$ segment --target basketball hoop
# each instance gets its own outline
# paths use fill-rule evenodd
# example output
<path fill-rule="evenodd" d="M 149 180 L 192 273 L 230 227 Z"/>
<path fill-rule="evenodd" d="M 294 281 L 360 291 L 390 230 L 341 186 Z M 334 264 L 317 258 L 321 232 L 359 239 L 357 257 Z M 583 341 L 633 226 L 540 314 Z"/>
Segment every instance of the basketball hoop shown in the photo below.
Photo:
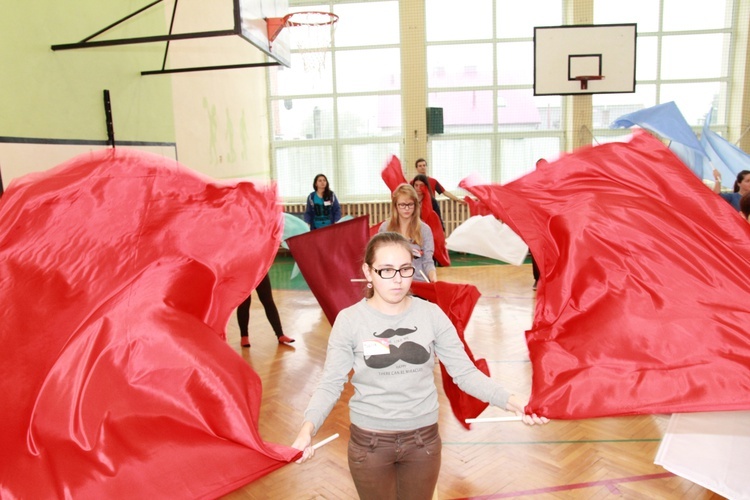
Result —
<path fill-rule="evenodd" d="M 334 30 L 339 16 L 330 12 L 305 11 L 291 13 L 281 18 L 266 18 L 269 43 L 269 49 L 271 49 L 273 42 L 285 27 L 294 28 L 296 32 L 294 38 L 297 52 L 302 56 L 305 71 L 321 71 L 325 66 L 326 53 L 330 50 Z"/>
<path fill-rule="evenodd" d="M 577 76 L 571 79 L 573 80 L 580 81 L 580 86 L 581 90 L 586 90 L 588 87 L 588 81 L 596 81 L 604 79 L 604 76 L 600 75 L 585 75 L 583 76 Z"/>

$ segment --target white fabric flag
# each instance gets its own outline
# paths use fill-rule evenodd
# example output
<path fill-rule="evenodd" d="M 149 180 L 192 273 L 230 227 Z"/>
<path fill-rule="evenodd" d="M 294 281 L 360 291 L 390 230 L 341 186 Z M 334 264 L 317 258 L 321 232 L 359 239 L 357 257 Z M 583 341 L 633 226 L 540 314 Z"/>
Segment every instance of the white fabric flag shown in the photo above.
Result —
<path fill-rule="evenodd" d="M 469 218 L 455 229 L 446 240 L 446 245 L 449 250 L 487 257 L 516 265 L 522 265 L 528 253 L 528 246 L 511 228 L 491 215 L 482 216 L 477 215 Z"/>
<path fill-rule="evenodd" d="M 677 475 L 687 479 L 731 500 L 750 500 L 750 473 L 747 468 L 750 461 L 750 411 L 733 411 L 727 412 L 684 413 L 673 414 L 656 456 L 654 463 Z"/>

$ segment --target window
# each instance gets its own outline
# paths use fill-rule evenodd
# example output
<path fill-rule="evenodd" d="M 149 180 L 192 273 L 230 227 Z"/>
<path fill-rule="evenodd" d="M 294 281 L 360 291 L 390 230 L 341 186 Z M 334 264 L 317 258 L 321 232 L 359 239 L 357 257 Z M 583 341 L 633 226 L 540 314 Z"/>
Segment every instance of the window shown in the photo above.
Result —
<path fill-rule="evenodd" d="M 725 126 L 729 91 L 729 66 L 732 43 L 731 15 L 733 8 L 733 0 L 719 0 L 709 5 L 699 0 L 665 0 L 661 3 L 648 0 L 636 0 L 624 4 L 607 0 L 594 0 L 594 23 L 634 22 L 638 24 L 636 75 L 636 93 L 628 95 L 618 94 L 593 95 L 594 126 L 600 139 L 613 133 L 604 131 L 610 123 L 622 115 L 663 103 L 674 101 L 689 124 L 698 130 L 710 109 L 716 108 L 714 115 L 721 120 L 719 124 Z M 630 131 L 621 129 L 616 134 L 629 134 Z"/>
<path fill-rule="evenodd" d="M 272 145 L 272 166 L 280 194 L 285 201 L 303 201 L 312 190 L 312 180 L 317 173 L 324 173 L 328 178 L 332 188 L 342 200 L 387 197 L 388 191 L 379 174 L 390 155 L 401 156 L 402 121 L 399 1 L 362 1 L 342 3 L 333 2 L 315 5 L 290 2 L 294 11 L 306 10 L 332 12 L 338 15 L 330 50 L 325 52 L 325 65 L 318 71 L 305 67 L 305 59 L 311 57 L 306 37 L 315 46 L 315 38 L 304 28 L 291 28 L 292 68 L 275 67 L 268 69 L 269 93 L 269 115 Z"/>
<path fill-rule="evenodd" d="M 340 16 L 324 67 L 319 71 L 306 70 L 305 30 L 292 30 L 292 68 L 268 68 L 269 129 L 272 142 L 272 169 L 285 201 L 302 201 L 311 192 L 314 174 L 325 173 L 342 202 L 385 198 L 389 194 L 379 174 L 391 154 L 403 159 L 405 171 L 413 173 L 412 160 L 402 157 L 406 132 L 402 124 L 416 113 L 425 113 L 423 106 L 402 102 L 402 64 L 416 64 L 424 76 L 426 106 L 443 109 L 443 133 L 430 135 L 426 147 L 430 171 L 449 191 L 455 191 L 460 180 L 473 173 L 488 181 L 506 183 L 533 169 L 538 158 L 554 159 L 563 151 L 566 134 L 565 109 L 572 97 L 533 95 L 533 27 L 565 25 L 563 13 L 587 2 L 576 0 L 416 0 L 338 0 L 313 4 L 304 0 L 290 0 L 292 10 L 332 11 Z M 627 2 L 593 0 L 594 24 L 637 23 L 636 92 L 624 94 L 601 94 L 592 96 L 595 142 L 614 141 L 631 131 L 608 128 L 613 121 L 624 114 L 673 100 L 697 132 L 710 108 L 714 110 L 714 129 L 725 132 L 731 101 L 732 66 L 734 0 L 718 0 L 709 4 L 702 0 L 631 0 Z M 401 40 L 402 25 L 408 39 Z"/>
<path fill-rule="evenodd" d="M 430 170 L 448 190 L 453 191 L 461 179 L 473 173 L 490 182 L 507 182 L 533 169 L 536 161 L 542 157 L 558 157 L 563 138 L 562 97 L 533 96 L 533 27 L 562 24 L 562 2 L 558 0 L 534 0 L 523 2 L 508 0 L 478 0 L 460 3 L 461 11 L 470 14 L 471 22 L 464 23 L 472 28 L 449 28 L 456 25 L 456 3 L 444 0 L 426 0 L 428 106 L 443 108 L 444 134 L 430 138 Z"/>

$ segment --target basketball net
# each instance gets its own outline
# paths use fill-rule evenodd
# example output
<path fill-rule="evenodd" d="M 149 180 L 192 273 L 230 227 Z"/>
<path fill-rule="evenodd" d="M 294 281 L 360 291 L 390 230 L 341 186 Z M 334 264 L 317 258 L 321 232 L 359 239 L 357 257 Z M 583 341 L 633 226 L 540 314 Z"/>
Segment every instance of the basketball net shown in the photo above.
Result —
<path fill-rule="evenodd" d="M 290 15 L 284 26 L 294 29 L 291 32 L 291 42 L 302 60 L 305 72 L 313 72 L 320 73 L 325 69 L 327 56 L 331 48 L 333 36 L 338 18 L 335 14 L 323 12 L 298 12 Z"/>

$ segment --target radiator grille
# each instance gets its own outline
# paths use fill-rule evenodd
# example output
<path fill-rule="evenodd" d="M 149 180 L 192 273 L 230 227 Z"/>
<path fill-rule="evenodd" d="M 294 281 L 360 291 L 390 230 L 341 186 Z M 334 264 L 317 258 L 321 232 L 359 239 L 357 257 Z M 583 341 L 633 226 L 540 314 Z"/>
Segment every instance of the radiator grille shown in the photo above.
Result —
<path fill-rule="evenodd" d="M 368 202 L 348 203 L 341 203 L 342 216 L 349 215 L 353 217 L 357 217 L 365 215 L 369 215 L 369 225 L 372 226 L 380 223 L 390 217 L 390 201 L 372 201 Z M 449 236 L 454 229 L 469 218 L 469 210 L 467 205 L 459 203 L 449 199 L 438 200 L 445 226 L 446 237 Z M 305 210 L 305 203 L 284 204 L 284 212 L 298 215 L 301 217 Z"/>

